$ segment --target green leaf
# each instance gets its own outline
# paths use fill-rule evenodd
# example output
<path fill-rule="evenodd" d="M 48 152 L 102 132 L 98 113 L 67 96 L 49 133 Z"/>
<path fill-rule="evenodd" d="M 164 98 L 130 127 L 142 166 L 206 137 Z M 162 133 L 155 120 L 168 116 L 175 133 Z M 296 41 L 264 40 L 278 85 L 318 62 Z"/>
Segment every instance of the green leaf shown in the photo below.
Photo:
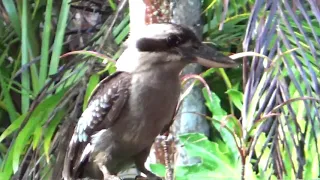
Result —
<path fill-rule="evenodd" d="M 14 121 L 13 120 L 13 124 L 12 122 L 11 125 L 7 128 L 6 129 L 1 135 L 0 138 L 0 142 L 1 142 L 7 137 L 20 127 L 23 121 L 26 116 L 26 114 L 24 114 L 22 115 Z"/>
<path fill-rule="evenodd" d="M 129 24 L 127 24 L 123 30 L 122 30 L 118 36 L 116 36 L 115 41 L 118 45 L 122 43 L 128 35 L 129 34 L 129 30 L 130 30 Z"/>
<path fill-rule="evenodd" d="M 42 130 L 41 126 L 37 126 L 33 134 L 33 150 L 35 150 L 39 143 L 41 139 L 42 131 Z"/>
<path fill-rule="evenodd" d="M 237 90 L 233 89 L 228 89 L 226 93 L 228 94 L 231 99 L 231 100 L 236 107 L 241 111 L 242 110 L 243 102 L 242 104 L 243 100 L 243 93 Z"/>
<path fill-rule="evenodd" d="M 22 3 L 23 3 L 22 7 L 22 18 L 21 22 L 22 30 L 21 49 L 21 65 L 23 66 L 28 64 L 29 63 L 28 40 L 28 21 L 27 15 L 28 5 L 27 0 L 23 0 Z M 21 91 L 21 109 L 22 113 L 26 113 L 28 111 L 30 104 L 30 100 L 29 96 L 28 91 L 30 91 L 30 76 L 29 69 L 27 69 L 22 72 L 22 87 L 23 87 Z"/>
<path fill-rule="evenodd" d="M 205 135 L 196 133 L 192 133 L 179 136 L 182 146 L 186 149 L 188 156 L 201 158 L 201 163 L 191 165 L 183 166 L 175 166 L 175 179 L 179 180 L 210 179 L 222 179 L 220 178 L 231 179 L 238 178 L 241 171 L 241 163 L 239 157 L 235 162 L 233 156 L 233 152 L 222 142 L 217 143 L 215 142 L 210 142 Z"/>
<path fill-rule="evenodd" d="M 214 127 L 219 131 L 221 136 L 222 136 L 224 142 L 228 144 L 229 148 L 234 152 L 235 157 L 233 158 L 237 158 L 239 154 L 236 153 L 237 151 L 237 147 L 233 137 L 228 130 L 222 126 L 226 126 L 230 129 L 240 134 L 239 130 L 234 130 L 237 128 L 241 128 L 235 121 L 234 119 L 228 120 L 230 119 L 226 119 L 226 115 L 227 115 L 226 111 L 221 107 L 220 102 L 220 98 L 213 92 L 211 92 L 211 96 L 212 102 L 209 98 L 207 91 L 203 88 L 203 92 L 206 102 L 206 104 L 209 109 L 212 113 L 212 118 L 219 121 L 220 123 L 213 122 Z"/>
<path fill-rule="evenodd" d="M 92 94 L 92 93 L 99 82 L 99 75 L 97 74 L 93 74 L 90 78 L 88 83 L 84 99 L 83 108 L 84 111 L 86 109 L 88 104 L 88 100 L 89 100 Z"/>
<path fill-rule="evenodd" d="M 48 118 L 50 114 L 53 110 L 58 104 L 61 100 L 64 94 L 67 89 L 63 89 L 65 90 L 59 92 L 56 94 L 51 96 L 44 100 L 35 108 L 27 122 L 27 123 L 19 133 L 15 141 L 13 148 L 13 162 L 12 166 L 15 173 L 18 169 L 19 165 L 20 157 L 26 149 L 25 149 L 29 143 L 34 130 L 38 127 L 43 125 L 43 124 Z"/>
<path fill-rule="evenodd" d="M 319 175 L 320 171 L 320 168 L 318 163 L 319 161 L 318 157 L 320 157 L 317 154 L 316 145 L 313 140 L 313 142 L 311 143 L 309 143 L 309 145 L 307 149 L 305 149 L 308 158 L 306 158 L 306 164 L 304 165 L 303 174 L 304 179 L 317 179 Z M 319 138 L 319 135 L 318 136 Z"/>
<path fill-rule="evenodd" d="M 57 126 L 58 126 L 62 119 L 65 115 L 66 111 L 64 110 L 62 110 L 58 112 L 54 118 L 50 123 L 48 127 L 45 131 L 46 132 L 44 136 L 44 150 L 46 157 L 48 163 L 50 158 L 50 152 L 49 154 L 50 148 L 50 144 L 55 131 L 56 131 Z"/>
<path fill-rule="evenodd" d="M 12 173 L 8 171 L 3 171 L 5 172 L 0 172 L 0 174 L 1 180 L 10 180 L 10 177 Z"/>
<path fill-rule="evenodd" d="M 197 166 L 193 165 L 195 166 L 185 167 L 179 167 L 175 170 L 178 172 L 184 171 L 184 173 L 178 174 L 176 174 L 175 179 L 178 180 L 211 180 L 216 179 L 221 180 L 219 179 L 228 180 L 239 180 L 241 179 L 240 175 L 228 172 L 228 171 L 221 169 L 221 171 L 209 171 L 203 170 L 201 166 Z"/>
<path fill-rule="evenodd" d="M 202 73 L 202 77 L 205 78 L 212 75 L 215 71 L 216 73 L 216 69 L 214 68 L 209 68 L 209 69 Z"/>
<path fill-rule="evenodd" d="M 26 145 L 28 144 L 30 140 L 29 139 L 31 136 L 33 130 L 36 126 L 38 122 L 35 120 L 30 118 L 26 125 L 19 133 L 15 141 L 13 148 L 13 157 L 12 168 L 14 173 L 18 172 L 19 166 L 20 157 L 25 150 Z"/>
<path fill-rule="evenodd" d="M 112 0 L 108 0 L 109 4 L 113 11 L 116 11 L 117 9 L 117 4 Z"/>
<path fill-rule="evenodd" d="M 57 73 L 59 62 L 60 57 L 63 44 L 63 42 L 65 35 L 65 30 L 68 24 L 67 22 L 71 1 L 72 0 L 63 0 L 61 4 L 61 6 L 58 23 L 56 34 L 53 47 L 49 70 L 49 75 L 53 75 L 53 74 Z"/>
<path fill-rule="evenodd" d="M 112 34 L 114 37 L 118 36 L 120 32 L 128 26 L 130 19 L 130 17 L 128 13 L 120 23 L 119 25 L 114 28 Z"/>
<path fill-rule="evenodd" d="M 48 0 L 47 2 L 45 15 L 45 19 L 43 32 L 42 37 L 41 56 L 40 65 L 39 84 L 39 85 L 41 89 L 44 85 L 47 78 L 47 74 L 49 63 L 49 51 L 51 26 L 52 6 L 52 0 Z"/>
<path fill-rule="evenodd" d="M 193 157 L 197 157 L 201 158 L 201 165 L 202 165 L 204 169 L 212 171 L 214 170 L 221 169 L 226 169 L 224 170 L 235 172 L 239 170 L 238 168 L 239 162 L 234 162 L 233 159 L 233 155 L 231 151 L 222 142 L 220 143 L 210 142 L 205 135 L 197 133 L 192 133 L 188 134 L 185 134 L 178 137 L 185 148 L 189 156 Z"/>
<path fill-rule="evenodd" d="M 164 165 L 163 164 L 159 164 L 159 163 L 157 164 L 150 164 L 150 168 L 152 172 L 161 177 L 165 177 L 166 171 L 166 169 Z"/>
<path fill-rule="evenodd" d="M 6 0 L 2 1 L 2 2 L 6 10 L 6 12 L 7 12 L 11 23 L 18 36 L 21 36 L 21 25 L 18 14 L 16 9 L 15 2 L 12 0 Z"/>
<path fill-rule="evenodd" d="M 202 14 L 208 11 L 209 10 L 213 9 L 213 7 L 217 1 L 218 0 L 212 0 L 210 4 L 203 10 Z"/>
<path fill-rule="evenodd" d="M 220 98 L 213 92 L 212 91 L 210 95 L 211 97 L 211 101 L 208 94 L 206 90 L 206 89 L 203 88 L 202 90 L 206 101 L 206 104 L 210 111 L 213 115 L 213 118 L 219 120 L 220 122 L 223 118 L 223 117 L 227 115 L 226 111 L 223 109 L 222 108 L 220 104 Z"/>
<path fill-rule="evenodd" d="M 2 67 L 0 70 L 0 85 L 3 95 L 4 95 L 4 99 L 3 100 L 5 104 L 4 104 L 8 113 L 10 117 L 10 121 L 12 122 L 16 119 L 18 118 L 19 114 L 16 110 L 16 109 L 13 102 L 12 98 L 10 94 L 10 89 L 9 89 L 11 85 L 7 85 L 4 81 L 5 74 L 4 73 Z"/>

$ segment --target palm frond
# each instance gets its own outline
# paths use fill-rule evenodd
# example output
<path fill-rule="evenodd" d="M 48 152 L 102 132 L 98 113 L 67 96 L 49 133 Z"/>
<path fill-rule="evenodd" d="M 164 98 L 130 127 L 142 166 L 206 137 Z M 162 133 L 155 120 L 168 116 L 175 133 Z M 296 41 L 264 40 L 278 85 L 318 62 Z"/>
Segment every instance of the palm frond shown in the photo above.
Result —
<path fill-rule="evenodd" d="M 290 2 L 286 1 L 271 0 L 267 2 L 263 0 L 257 0 L 254 5 L 250 19 L 247 28 L 246 36 L 243 42 L 243 47 L 245 51 L 253 51 L 267 56 L 271 61 L 258 57 L 253 58 L 248 74 L 248 78 L 244 93 L 244 105 L 242 113 L 242 121 L 244 133 L 244 139 L 248 139 L 252 138 L 252 142 L 248 148 L 249 161 L 256 159 L 254 163 L 254 167 L 259 167 L 258 171 L 264 171 L 269 167 L 273 168 L 277 177 L 281 179 L 294 178 L 293 179 L 310 177 L 315 178 L 319 176 L 319 169 L 314 172 L 310 169 L 315 165 L 320 163 L 319 144 L 318 139 L 320 135 L 319 127 L 320 123 L 319 104 L 320 104 L 319 93 L 319 71 L 320 67 L 319 54 L 320 49 L 319 42 L 320 32 L 317 25 L 320 23 L 319 18 L 320 13 L 314 1 L 303 2 L 296 0 Z M 258 139 L 262 136 L 267 138 L 261 149 Z M 254 125 L 264 118 L 267 117 L 256 129 L 252 129 Z M 244 66 L 248 65 L 248 60 L 244 58 Z M 271 113 L 277 115 L 268 117 Z"/>

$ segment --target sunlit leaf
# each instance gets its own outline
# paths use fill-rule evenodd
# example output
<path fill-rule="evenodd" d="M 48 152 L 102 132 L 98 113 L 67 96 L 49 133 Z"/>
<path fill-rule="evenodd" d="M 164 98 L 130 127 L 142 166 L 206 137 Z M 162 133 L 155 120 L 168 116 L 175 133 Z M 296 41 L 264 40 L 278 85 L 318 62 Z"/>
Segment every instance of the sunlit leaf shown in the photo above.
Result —
<path fill-rule="evenodd" d="M 150 168 L 152 172 L 161 177 L 165 177 L 166 169 L 164 165 L 162 164 L 150 164 Z"/>
<path fill-rule="evenodd" d="M 19 117 L 7 128 L 6 129 L 0 136 L 0 142 L 1 142 L 7 137 L 20 127 L 23 121 L 26 116 L 26 114 L 24 114 Z"/>
<path fill-rule="evenodd" d="M 230 178 L 237 177 L 237 174 L 241 171 L 241 167 L 239 163 L 241 161 L 233 161 L 232 153 L 223 143 L 219 143 L 210 142 L 207 137 L 202 134 L 193 133 L 189 134 L 181 135 L 179 138 L 183 146 L 187 150 L 188 156 L 201 158 L 201 163 L 196 165 L 186 166 L 178 166 L 175 171 L 177 179 L 185 179 L 198 178 L 200 177 L 204 179 L 211 178 L 221 178 L 226 177 Z M 230 172 L 227 174 L 221 174 L 221 172 Z"/>

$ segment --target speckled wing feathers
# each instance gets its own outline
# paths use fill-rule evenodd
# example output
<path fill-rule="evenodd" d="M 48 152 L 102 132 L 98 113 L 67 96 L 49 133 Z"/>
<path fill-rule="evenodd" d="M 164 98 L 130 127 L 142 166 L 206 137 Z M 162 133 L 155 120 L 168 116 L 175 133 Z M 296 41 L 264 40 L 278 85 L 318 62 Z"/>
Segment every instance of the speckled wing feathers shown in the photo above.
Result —
<path fill-rule="evenodd" d="M 101 133 L 114 124 L 122 109 L 128 99 L 131 80 L 131 76 L 129 73 L 121 72 L 116 72 L 116 73 L 106 78 L 100 82 L 98 86 L 94 91 L 89 101 L 88 106 L 81 116 L 79 120 L 74 133 L 70 142 L 68 152 L 65 160 L 64 171 L 70 171 L 68 172 L 64 172 L 65 176 L 69 177 L 74 175 L 81 164 L 84 163 L 89 156 L 93 149 L 93 141 L 96 141 Z"/>

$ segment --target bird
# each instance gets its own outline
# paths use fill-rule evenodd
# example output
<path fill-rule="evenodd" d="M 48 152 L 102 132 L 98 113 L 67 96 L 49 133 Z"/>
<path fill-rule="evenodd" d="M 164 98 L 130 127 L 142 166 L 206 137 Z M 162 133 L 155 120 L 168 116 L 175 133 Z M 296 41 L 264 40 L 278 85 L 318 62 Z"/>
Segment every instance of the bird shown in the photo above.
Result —
<path fill-rule="evenodd" d="M 89 102 L 78 121 L 68 147 L 63 166 L 63 180 L 68 180 L 88 177 L 107 180 L 119 180 L 118 173 L 133 165 L 149 179 L 154 180 L 162 179 L 146 169 L 144 165 L 155 138 L 171 124 L 180 95 L 180 72 L 187 65 L 191 63 L 198 63 L 207 67 L 214 67 L 229 68 L 238 66 L 235 61 L 203 43 L 199 39 L 191 29 L 185 26 L 172 23 L 160 23 L 143 26 L 138 33 L 130 35 L 126 43 L 126 48 L 116 63 L 116 72 L 102 80 L 97 86 L 90 97 Z"/>

